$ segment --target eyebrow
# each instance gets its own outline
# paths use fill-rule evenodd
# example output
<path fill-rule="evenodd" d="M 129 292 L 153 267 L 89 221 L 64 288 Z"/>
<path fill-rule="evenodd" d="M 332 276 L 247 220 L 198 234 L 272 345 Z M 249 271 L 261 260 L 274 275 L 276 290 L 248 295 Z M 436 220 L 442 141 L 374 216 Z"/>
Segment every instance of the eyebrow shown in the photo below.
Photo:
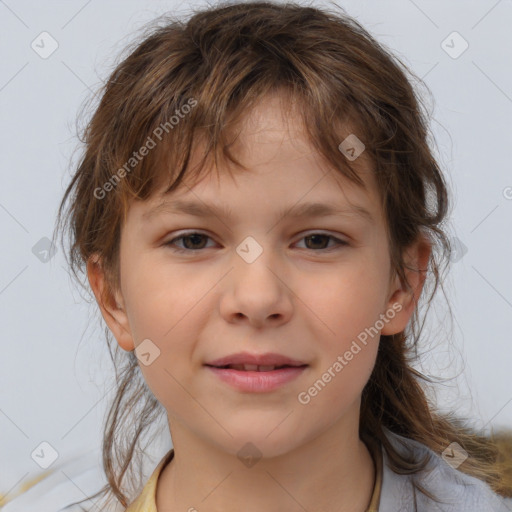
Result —
<path fill-rule="evenodd" d="M 309 217 L 348 216 L 353 215 L 358 216 L 370 223 L 374 222 L 372 215 L 366 208 L 355 204 L 348 207 L 330 203 L 304 202 L 296 206 L 292 206 L 279 212 L 278 218 L 290 217 L 295 219 Z M 146 212 L 141 216 L 144 221 L 148 221 L 157 215 L 162 213 L 181 214 L 186 214 L 198 217 L 224 217 L 229 220 L 233 220 L 233 213 L 231 209 L 223 205 L 208 204 L 189 200 L 181 200 L 164 201 Z"/>

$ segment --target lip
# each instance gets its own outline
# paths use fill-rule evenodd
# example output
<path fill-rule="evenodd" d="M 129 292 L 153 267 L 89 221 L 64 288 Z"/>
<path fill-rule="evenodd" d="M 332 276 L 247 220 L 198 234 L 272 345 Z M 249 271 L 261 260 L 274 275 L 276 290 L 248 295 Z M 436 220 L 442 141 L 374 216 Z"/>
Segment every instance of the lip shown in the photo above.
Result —
<path fill-rule="evenodd" d="M 206 365 L 206 368 L 223 381 L 238 390 L 244 392 L 252 393 L 263 392 L 269 392 L 278 388 L 300 376 L 306 369 L 308 365 L 298 366 L 293 366 L 267 371 L 244 371 L 227 368 L 220 368 L 213 366 Z"/>
<path fill-rule="evenodd" d="M 217 359 L 213 361 L 206 363 L 207 366 L 216 367 L 224 366 L 233 364 L 249 364 L 261 366 L 281 366 L 286 365 L 296 367 L 307 365 L 305 362 L 293 359 L 277 353 L 253 354 L 246 352 L 241 352 Z"/>

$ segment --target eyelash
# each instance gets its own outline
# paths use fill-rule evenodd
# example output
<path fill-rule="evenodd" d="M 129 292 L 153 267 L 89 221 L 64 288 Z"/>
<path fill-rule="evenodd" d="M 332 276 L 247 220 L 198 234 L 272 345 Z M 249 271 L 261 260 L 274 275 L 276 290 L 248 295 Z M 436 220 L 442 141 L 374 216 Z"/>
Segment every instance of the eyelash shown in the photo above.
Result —
<path fill-rule="evenodd" d="M 183 234 L 165 243 L 164 242 L 164 246 L 168 246 L 174 251 L 180 253 L 185 253 L 198 252 L 206 248 L 198 249 L 189 249 L 179 248 L 174 245 L 175 242 L 194 235 L 199 235 L 211 239 L 211 237 L 201 232 L 192 231 Z M 330 239 L 334 240 L 337 246 L 321 249 L 305 249 L 315 252 L 330 251 L 334 249 L 350 245 L 344 241 L 329 234 L 320 232 L 313 232 L 309 234 L 304 236 L 300 240 L 316 235 L 320 235 L 328 237 Z"/>

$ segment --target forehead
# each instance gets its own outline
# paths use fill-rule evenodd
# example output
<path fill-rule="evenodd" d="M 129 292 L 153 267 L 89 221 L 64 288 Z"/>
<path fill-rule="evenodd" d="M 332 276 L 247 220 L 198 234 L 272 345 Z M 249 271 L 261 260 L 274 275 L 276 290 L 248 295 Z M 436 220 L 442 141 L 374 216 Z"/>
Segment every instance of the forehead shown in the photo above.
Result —
<path fill-rule="evenodd" d="M 342 197 L 344 203 L 354 203 L 361 214 L 368 213 L 376 217 L 380 216 L 379 199 L 372 162 L 364 151 L 354 160 L 348 163 L 345 155 L 339 150 L 340 161 L 352 168 L 363 181 L 362 187 L 342 174 L 338 169 L 333 169 L 310 141 L 297 103 L 287 99 L 281 94 L 268 94 L 234 125 L 228 130 L 229 150 L 246 168 L 241 168 L 224 159 L 217 165 L 210 154 L 205 166 L 200 164 L 206 146 L 203 138 L 196 138 L 183 180 L 175 190 L 168 192 L 170 175 L 164 171 L 160 174 L 157 188 L 150 198 L 152 210 L 163 209 L 174 199 L 188 199 L 186 211 L 201 210 L 200 204 L 195 207 L 192 203 L 200 203 L 199 196 L 205 202 L 218 203 L 220 198 L 225 202 L 231 196 L 222 194 L 224 190 L 229 189 L 236 194 L 231 178 L 240 184 L 248 177 L 243 174 L 249 172 L 250 186 L 256 195 L 263 198 L 270 190 L 273 194 L 271 207 L 286 203 L 288 211 L 294 202 L 314 202 L 320 198 L 327 202 L 337 202 Z M 348 124 L 337 128 L 340 133 L 340 141 L 352 133 L 353 128 Z"/>

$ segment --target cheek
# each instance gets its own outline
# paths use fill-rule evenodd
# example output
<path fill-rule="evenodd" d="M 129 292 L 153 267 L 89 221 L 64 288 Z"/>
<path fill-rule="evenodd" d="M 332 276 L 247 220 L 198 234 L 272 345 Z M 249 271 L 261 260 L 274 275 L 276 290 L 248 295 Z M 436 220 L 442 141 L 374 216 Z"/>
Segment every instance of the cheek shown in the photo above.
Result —
<path fill-rule="evenodd" d="M 145 380 L 156 398 L 164 405 L 168 404 L 171 399 L 175 409 L 190 403 L 190 397 L 180 384 L 186 382 L 191 368 L 183 362 L 192 362 L 196 344 L 203 326 L 202 322 L 211 317 L 211 303 L 207 300 L 202 300 L 213 285 L 206 279 L 194 279 L 193 275 L 180 272 L 175 268 L 171 272 L 169 268 L 138 264 L 136 273 L 128 274 L 123 286 L 125 295 L 128 318 L 136 346 L 148 338 L 154 345 L 157 356 L 150 365 L 139 364 Z"/>
<path fill-rule="evenodd" d="M 139 308 L 137 329 L 142 334 L 140 339 L 148 339 L 152 340 L 157 355 L 150 364 L 144 365 L 142 357 L 139 363 L 141 371 L 148 386 L 158 401 L 168 410 L 188 410 L 191 405 L 191 398 L 188 391 L 191 369 L 193 362 L 194 352 L 199 335 L 200 327 L 197 322 L 193 322 L 186 314 L 189 309 L 182 304 L 171 313 L 160 302 L 152 307 L 150 302 L 141 307 L 144 311 Z"/>
<path fill-rule="evenodd" d="M 366 295 L 355 294 L 340 297 L 339 293 L 331 296 L 331 300 L 324 303 L 322 322 L 315 321 L 314 336 L 319 356 L 306 388 L 302 390 L 309 400 L 308 411 L 312 413 L 316 409 L 319 415 L 325 415 L 327 406 L 332 421 L 336 420 L 359 398 L 372 373 L 376 360 L 380 339 L 379 330 L 374 327 L 379 315 L 378 302 Z M 324 292 L 318 298 L 330 296 Z"/>
<path fill-rule="evenodd" d="M 336 404 L 332 414 L 337 414 L 359 397 L 371 374 L 377 355 L 380 337 L 376 324 L 379 319 L 387 290 L 384 271 L 371 258 L 360 259 L 352 265 L 340 266 L 339 271 L 330 273 L 326 278 L 315 283 L 311 280 L 308 287 L 311 292 L 306 303 L 311 310 L 308 314 L 311 323 L 309 328 L 315 339 L 320 357 L 310 383 L 312 394 L 317 393 L 316 397 L 310 401 L 313 407 L 324 408 L 326 403 Z"/>
<path fill-rule="evenodd" d="M 193 274 L 175 266 L 152 261 L 145 262 L 142 258 L 135 272 L 127 273 L 125 291 L 127 299 L 127 307 L 130 319 L 130 325 L 136 336 L 136 343 L 145 338 L 153 338 L 163 345 L 183 338 L 183 330 L 193 330 L 194 324 L 190 322 L 190 318 L 196 315 L 204 306 L 201 300 L 211 286 L 208 279 L 199 279 Z"/>
<path fill-rule="evenodd" d="M 317 319 L 317 332 L 320 330 L 325 333 L 322 338 L 328 341 L 329 345 L 345 344 L 356 337 L 367 328 L 373 327 L 381 314 L 387 291 L 386 284 L 376 268 L 369 265 L 360 265 L 348 267 L 340 267 L 339 272 L 331 272 L 326 278 L 319 281 L 317 275 L 308 282 L 307 289 L 303 289 L 301 295 L 308 298 L 305 302 L 312 312 L 308 315 Z"/>

